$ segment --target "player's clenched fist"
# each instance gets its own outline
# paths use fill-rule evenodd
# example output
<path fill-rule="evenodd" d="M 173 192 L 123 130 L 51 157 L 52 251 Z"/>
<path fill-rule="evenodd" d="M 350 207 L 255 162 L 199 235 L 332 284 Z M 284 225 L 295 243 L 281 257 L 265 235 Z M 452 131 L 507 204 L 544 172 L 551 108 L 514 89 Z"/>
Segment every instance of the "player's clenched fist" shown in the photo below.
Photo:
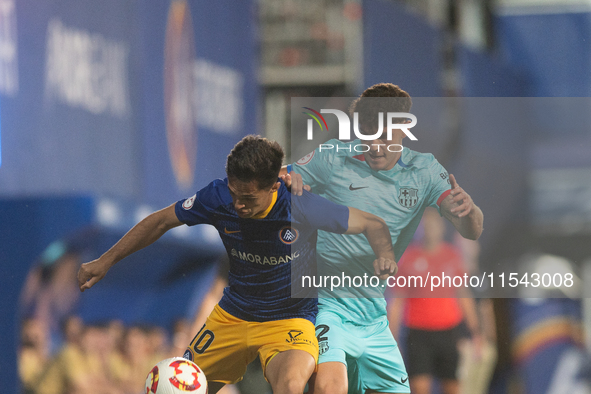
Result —
<path fill-rule="evenodd" d="M 96 283 L 102 279 L 106 274 L 110 267 L 110 266 L 99 259 L 97 259 L 90 262 L 82 264 L 77 274 L 78 284 L 81 292 L 92 287 Z"/>
<path fill-rule="evenodd" d="M 374 274 L 383 280 L 390 276 L 396 275 L 398 269 L 397 264 L 394 260 L 381 257 L 375 260 L 373 264 L 374 268 Z"/>

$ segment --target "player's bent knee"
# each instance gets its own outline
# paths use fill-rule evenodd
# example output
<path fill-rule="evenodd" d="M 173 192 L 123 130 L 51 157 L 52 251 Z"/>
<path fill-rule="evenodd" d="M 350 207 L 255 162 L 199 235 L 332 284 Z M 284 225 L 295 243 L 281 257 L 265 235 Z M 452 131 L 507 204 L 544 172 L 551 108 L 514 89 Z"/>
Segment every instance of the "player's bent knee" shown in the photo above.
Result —
<path fill-rule="evenodd" d="M 290 393 L 288 394 L 297 393 L 302 394 L 309 378 L 312 373 L 313 368 L 308 372 L 306 367 L 301 370 L 296 370 L 292 369 L 283 371 L 286 372 L 281 375 L 273 382 L 271 382 L 272 388 L 274 393 Z"/>
<path fill-rule="evenodd" d="M 333 376 L 329 378 L 320 380 L 316 380 L 314 388 L 314 394 L 347 394 L 348 390 L 348 385 L 346 380 L 344 381 Z"/>
<path fill-rule="evenodd" d="M 347 386 L 342 386 L 344 385 L 338 386 L 320 386 L 316 385 L 314 391 L 315 394 L 347 394 Z"/>
<path fill-rule="evenodd" d="M 277 388 L 273 388 L 273 393 L 299 394 L 303 393 L 305 387 L 306 381 L 300 378 L 287 378 L 279 381 Z"/>
<path fill-rule="evenodd" d="M 314 371 L 315 361 L 313 357 L 308 353 L 301 350 L 290 350 L 277 354 L 270 362 L 266 369 L 266 376 L 272 387 L 274 393 L 302 393 L 308 380 Z"/>
<path fill-rule="evenodd" d="M 314 387 L 314 394 L 347 394 L 348 390 L 348 383 L 346 366 L 339 362 L 327 362 L 325 363 L 319 364 Z"/>
<path fill-rule="evenodd" d="M 314 392 L 316 394 L 347 394 L 347 390 L 345 389 L 344 391 L 342 388 L 334 387 L 326 387 L 328 388 L 321 389 L 317 388 Z"/>

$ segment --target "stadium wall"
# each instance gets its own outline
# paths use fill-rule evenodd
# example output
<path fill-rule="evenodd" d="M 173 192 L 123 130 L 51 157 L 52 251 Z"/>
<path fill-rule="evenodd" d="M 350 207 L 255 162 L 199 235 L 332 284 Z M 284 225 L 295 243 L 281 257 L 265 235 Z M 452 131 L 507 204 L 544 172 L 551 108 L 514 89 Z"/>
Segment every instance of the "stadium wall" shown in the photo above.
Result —
<path fill-rule="evenodd" d="M 368 0 L 363 2 L 364 86 L 370 86 L 377 83 L 388 82 L 398 84 L 413 96 L 420 97 L 440 97 L 442 93 L 440 78 L 442 63 L 440 55 L 442 40 L 442 33 L 441 29 L 434 27 L 419 15 L 411 13 L 402 3 L 382 0 Z"/>
<path fill-rule="evenodd" d="M 71 0 L 49 1 L 26 1 L 12 2 L 17 35 L 11 38 L 18 57 L 17 72 L 10 76 L 17 88 L 2 91 L 3 108 L 2 127 L 3 162 L 0 171 L 0 195 L 99 194 L 163 205 L 191 195 L 210 180 L 224 175 L 225 154 L 243 135 L 257 132 L 257 105 L 255 11 L 253 2 L 171 1 L 148 3 L 133 0 L 96 2 Z"/>
<path fill-rule="evenodd" d="M 2 104 L 1 133 L 2 163 L 0 170 L 0 304 L 3 315 L 0 325 L 0 392 L 17 392 L 16 350 L 18 343 L 16 312 L 24 279 L 43 251 L 53 242 L 91 228 L 94 242 L 84 258 L 102 253 L 109 243 L 122 234 L 121 229 L 106 231 L 103 222 L 98 221 L 99 200 L 125 201 L 126 212 L 135 212 L 134 222 L 146 214 L 147 207 L 160 208 L 192 194 L 212 179 L 224 176 L 225 158 L 231 147 L 244 135 L 257 132 L 258 88 L 256 80 L 256 11 L 254 1 L 234 2 L 224 0 L 216 2 L 179 0 L 147 3 L 135 0 L 82 1 L 78 0 L 32 1 L 3 0 L 0 9 L 0 43 L 11 50 L 0 53 L 0 100 Z M 179 283 L 171 278 L 149 297 L 139 288 L 116 293 L 130 301 L 126 314 L 131 319 L 166 319 L 175 307 L 157 315 L 146 308 L 151 304 L 163 310 L 163 302 L 187 306 L 192 300 L 186 298 L 186 290 L 195 286 L 195 275 L 206 277 L 207 271 L 194 270 L 183 276 L 183 267 L 197 252 L 186 245 L 199 240 L 210 246 L 211 234 L 206 232 L 191 233 L 193 238 L 166 242 L 157 254 L 160 265 L 144 266 L 131 262 L 126 270 L 148 268 L 148 284 L 170 269 L 182 276 Z M 108 318 L 109 309 L 97 293 L 85 298 L 90 310 L 97 312 L 86 319 Z M 220 249 L 197 250 L 204 267 L 211 263 Z M 112 276 L 113 284 L 104 286 L 109 293 L 125 282 L 125 270 Z"/>

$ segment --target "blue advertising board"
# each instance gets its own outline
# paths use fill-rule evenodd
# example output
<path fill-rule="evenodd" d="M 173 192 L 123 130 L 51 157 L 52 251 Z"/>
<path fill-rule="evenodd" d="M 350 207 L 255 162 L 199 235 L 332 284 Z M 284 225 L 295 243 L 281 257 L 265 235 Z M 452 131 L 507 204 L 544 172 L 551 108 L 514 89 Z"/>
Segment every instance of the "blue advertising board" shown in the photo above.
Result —
<path fill-rule="evenodd" d="M 440 53 L 443 40 L 441 29 L 434 26 L 418 14 L 410 12 L 404 4 L 396 2 L 380 0 L 363 1 L 364 86 L 370 86 L 377 83 L 388 82 L 397 84 L 413 96 L 420 97 L 441 97 L 443 93 L 440 76 L 443 65 Z"/>
<path fill-rule="evenodd" d="M 3 165 L 0 171 L 0 196 L 84 193 L 109 195 L 162 205 L 190 195 L 210 180 L 224 175 L 225 157 L 233 145 L 244 135 L 257 132 L 256 115 L 257 88 L 256 79 L 256 52 L 253 2 L 230 3 L 180 0 L 148 3 L 133 0 L 94 2 L 67 0 L 38 2 L 25 0 L 15 5 L 14 17 L 18 26 L 15 42 L 18 53 L 18 88 L 0 90 L 3 100 L 2 136 L 4 148 Z"/>
<path fill-rule="evenodd" d="M 246 134 L 257 133 L 256 18 L 254 1 L 234 2 L 227 0 L 216 2 L 177 0 L 147 3 L 136 0 L 107 0 L 99 2 L 84 0 L 2 0 L 0 10 L 0 45 L 9 49 L 0 52 L 0 99 L 2 103 L 1 136 L 0 198 L 3 204 L 0 210 L 0 254 L 1 266 L 0 305 L 5 316 L 0 325 L 0 378 L 3 392 L 17 392 L 16 352 L 18 333 L 15 319 L 19 296 L 26 274 L 42 251 L 55 239 L 93 221 L 87 217 L 69 220 L 79 212 L 88 212 L 77 203 L 107 196 L 119 201 L 132 201 L 136 208 L 146 205 L 158 208 L 190 195 L 213 179 L 224 176 L 225 158 L 234 144 Z M 60 208 L 44 202 L 42 211 L 39 202 L 53 197 L 64 200 Z M 73 228 L 55 230 L 63 221 Z"/>

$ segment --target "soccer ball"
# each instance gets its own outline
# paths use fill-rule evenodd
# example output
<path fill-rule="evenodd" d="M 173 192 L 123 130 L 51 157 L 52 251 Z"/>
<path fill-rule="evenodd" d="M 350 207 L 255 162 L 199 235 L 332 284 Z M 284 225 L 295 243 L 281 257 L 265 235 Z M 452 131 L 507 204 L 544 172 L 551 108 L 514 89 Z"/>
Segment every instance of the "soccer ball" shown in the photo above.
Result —
<path fill-rule="evenodd" d="M 158 362 L 149 373 L 146 379 L 144 394 L 177 394 L 181 393 L 202 394 L 207 394 L 207 381 L 205 375 L 199 367 L 191 361 L 180 357 L 174 357 Z"/>

